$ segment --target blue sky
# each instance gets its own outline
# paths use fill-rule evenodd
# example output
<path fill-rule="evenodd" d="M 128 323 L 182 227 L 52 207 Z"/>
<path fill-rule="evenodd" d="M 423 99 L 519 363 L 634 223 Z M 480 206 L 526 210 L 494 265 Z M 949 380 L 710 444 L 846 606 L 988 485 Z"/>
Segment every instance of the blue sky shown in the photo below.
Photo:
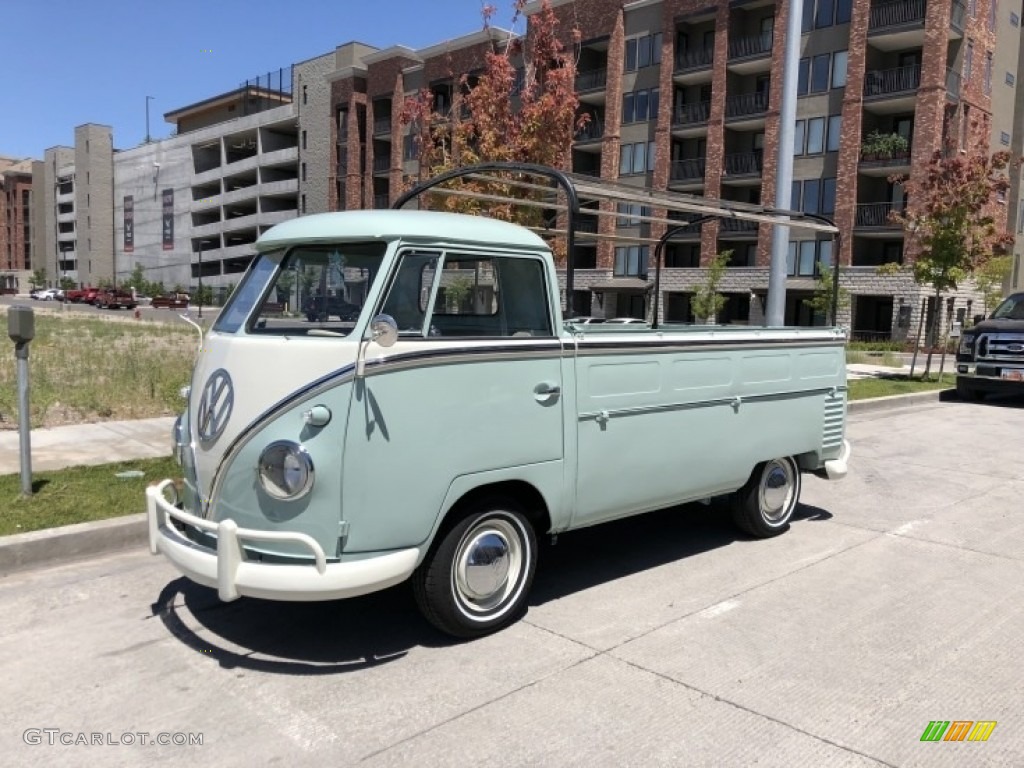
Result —
<path fill-rule="evenodd" d="M 0 155 L 41 159 L 46 147 L 74 144 L 73 127 L 90 121 L 113 126 L 116 149 L 136 147 L 145 137 L 146 95 L 155 97 L 150 103 L 150 131 L 153 138 L 166 138 L 173 127 L 162 119 L 166 112 L 237 87 L 245 80 L 333 50 L 336 45 L 355 40 L 379 47 L 401 44 L 417 49 L 481 29 L 481 0 L 174 0 L 3 0 L 3 81 L 0 85 Z M 487 0 L 498 9 L 492 23 L 508 28 L 513 13 L 511 0 Z"/>

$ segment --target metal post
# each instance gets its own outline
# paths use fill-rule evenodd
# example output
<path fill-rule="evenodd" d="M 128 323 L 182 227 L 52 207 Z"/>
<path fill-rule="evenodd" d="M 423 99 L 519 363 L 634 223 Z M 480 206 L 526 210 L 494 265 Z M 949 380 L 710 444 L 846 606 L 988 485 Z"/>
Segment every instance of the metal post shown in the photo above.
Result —
<path fill-rule="evenodd" d="M 29 369 L 28 365 L 29 349 L 29 343 L 24 341 L 16 343 L 15 352 L 17 363 L 18 393 L 20 452 L 21 491 L 24 496 L 32 496 L 29 394 Z"/>
<path fill-rule="evenodd" d="M 792 0 L 789 4 L 784 58 L 782 95 L 780 113 L 778 155 L 774 207 L 786 209 L 791 208 L 795 124 L 803 0 Z M 790 230 L 787 225 L 774 226 L 765 322 L 767 326 L 784 326 L 787 270 L 786 265 Z"/>
<path fill-rule="evenodd" d="M 151 96 L 146 96 L 146 135 L 145 142 L 149 144 L 151 140 L 150 133 L 149 103 L 149 102 L 155 98 Z"/>
<path fill-rule="evenodd" d="M 202 243 L 200 243 L 200 249 L 198 253 L 198 290 L 197 294 L 198 308 L 198 316 L 201 320 L 202 316 L 203 297 L 202 288 Z"/>

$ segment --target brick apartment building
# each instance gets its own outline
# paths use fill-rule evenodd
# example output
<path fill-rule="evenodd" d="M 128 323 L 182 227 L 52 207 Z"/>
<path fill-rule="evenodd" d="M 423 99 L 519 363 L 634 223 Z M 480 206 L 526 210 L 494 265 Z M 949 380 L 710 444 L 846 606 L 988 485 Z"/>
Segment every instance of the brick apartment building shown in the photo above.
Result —
<path fill-rule="evenodd" d="M 1020 54 L 1020 7 L 990 0 L 804 0 L 791 207 L 831 217 L 841 230 L 840 276 L 853 301 L 839 320 L 860 338 L 904 338 L 914 333 L 925 292 L 904 275 L 882 276 L 876 269 L 886 263 L 911 264 L 915 249 L 888 215 L 908 204 L 905 192 L 888 177 L 919 173 L 947 134 L 965 146 L 977 142 L 1021 153 L 1024 106 L 1017 83 Z M 591 121 L 575 140 L 571 170 L 611 180 L 743 202 L 774 205 L 787 2 L 680 0 L 553 0 L 563 31 L 579 28 L 577 93 Z M 327 182 L 330 209 L 387 207 L 417 168 L 413 145 L 400 116 L 405 96 L 428 87 L 443 110 L 450 103 L 458 75 L 482 70 L 485 50 L 508 39 L 508 32 L 493 28 L 417 51 L 398 45 L 379 51 L 355 42 L 342 47 L 349 63 L 330 74 L 332 157 Z M 760 323 L 768 281 L 772 227 L 714 221 L 672 240 L 659 299 L 668 320 L 690 321 L 689 299 L 711 255 L 728 249 L 732 254 L 723 288 L 729 299 L 721 321 Z M 577 307 L 597 316 L 644 315 L 651 311 L 650 245 L 623 246 L 602 238 L 578 250 Z M 834 262 L 830 241 L 801 236 L 795 229 L 789 251 L 786 323 L 821 323 L 802 302 L 813 293 L 816 264 Z M 643 221 L 643 210 L 625 210 L 584 223 L 604 235 L 619 232 L 649 242 L 664 232 L 665 224 Z M 998 210 L 1001 226 L 1018 234 L 1024 221 L 1019 170 Z M 964 285 L 953 306 L 961 316 L 981 312 L 979 297 Z M 1022 241 L 1019 233 L 1011 283 L 1020 287 Z M 881 150 L 868 140 L 874 133 L 884 138 Z"/>
<path fill-rule="evenodd" d="M 21 160 L 0 156 L 0 291 L 14 291 L 23 290 L 32 267 L 31 232 L 32 184 L 31 160 Z"/>

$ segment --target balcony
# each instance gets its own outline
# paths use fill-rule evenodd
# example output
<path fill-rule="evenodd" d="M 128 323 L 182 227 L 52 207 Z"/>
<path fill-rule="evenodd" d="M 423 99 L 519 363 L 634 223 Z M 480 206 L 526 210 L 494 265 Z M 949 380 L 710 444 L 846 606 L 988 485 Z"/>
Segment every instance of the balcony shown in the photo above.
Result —
<path fill-rule="evenodd" d="M 723 157 L 723 183 L 739 181 L 756 184 L 760 183 L 760 179 L 763 168 L 763 151 L 756 150 L 747 152 L 728 154 Z"/>
<path fill-rule="evenodd" d="M 961 86 L 961 77 L 959 73 L 948 68 L 946 76 L 946 87 L 947 97 L 951 102 L 955 103 L 959 102 Z"/>
<path fill-rule="evenodd" d="M 605 103 L 605 91 L 607 79 L 607 70 L 603 68 L 581 71 L 577 72 L 575 83 L 576 92 L 580 101 L 585 103 L 600 104 Z"/>
<path fill-rule="evenodd" d="M 672 119 L 672 133 L 679 137 L 698 135 L 705 132 L 710 113 L 710 101 L 704 101 L 687 104 L 677 104 L 673 110 Z"/>
<path fill-rule="evenodd" d="M 373 129 L 375 136 L 386 137 L 390 137 L 392 129 L 392 122 L 390 117 L 383 118 L 378 118 L 374 120 Z"/>
<path fill-rule="evenodd" d="M 910 147 L 909 149 L 883 153 L 861 151 L 858 169 L 861 175 L 886 178 L 895 174 L 907 175 L 910 171 L 912 153 Z"/>
<path fill-rule="evenodd" d="M 921 67 L 917 64 L 885 70 L 868 71 L 865 76 L 863 97 L 865 110 L 881 114 L 913 111 L 920 82 Z"/>
<path fill-rule="evenodd" d="M 577 145 L 595 144 L 597 145 L 591 148 L 595 151 L 600 151 L 600 143 L 604 133 L 604 123 L 593 118 L 575 133 L 575 141 Z M 586 147 L 578 147 L 583 150 Z"/>
<path fill-rule="evenodd" d="M 389 155 L 385 155 L 383 156 L 374 156 L 373 161 L 373 174 L 387 174 L 390 170 L 391 160 Z"/>
<path fill-rule="evenodd" d="M 761 127 L 764 123 L 764 118 L 768 108 L 769 94 L 763 91 L 758 91 L 753 93 L 741 94 L 727 97 L 725 103 L 725 117 L 728 122 L 744 122 L 743 127 Z"/>
<path fill-rule="evenodd" d="M 855 224 L 855 229 L 884 230 L 887 237 L 892 237 L 893 230 L 902 231 L 902 224 L 892 219 L 892 213 L 904 211 L 905 203 L 881 202 L 879 203 L 860 203 L 856 205 Z"/>
<path fill-rule="evenodd" d="M 676 188 L 684 186 L 688 187 L 703 186 L 706 173 L 706 158 L 690 158 L 673 162 L 670 169 L 670 185 Z"/>
<path fill-rule="evenodd" d="M 376 194 L 373 198 L 373 207 L 376 209 L 386 209 L 390 207 L 389 194 Z"/>
<path fill-rule="evenodd" d="M 702 48 L 704 49 L 681 50 L 676 52 L 675 59 L 675 67 L 673 77 L 675 83 L 682 85 L 701 84 L 711 82 L 714 53 L 713 48 Z"/>
<path fill-rule="evenodd" d="M 757 72 L 769 71 L 771 64 L 771 55 L 773 44 L 773 35 L 769 33 L 760 33 L 760 34 L 738 37 L 729 41 L 728 54 L 728 67 L 730 71 L 742 74 L 749 74 Z"/>
<path fill-rule="evenodd" d="M 869 44 L 876 49 L 887 51 L 902 50 L 921 47 L 924 43 L 924 27 L 926 7 L 926 0 L 887 0 L 871 4 L 869 15 Z"/>

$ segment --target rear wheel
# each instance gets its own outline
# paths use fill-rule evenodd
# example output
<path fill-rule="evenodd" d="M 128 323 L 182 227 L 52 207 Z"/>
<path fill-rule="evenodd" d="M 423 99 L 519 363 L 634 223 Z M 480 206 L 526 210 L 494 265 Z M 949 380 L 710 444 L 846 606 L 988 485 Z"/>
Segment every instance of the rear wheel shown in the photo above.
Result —
<path fill-rule="evenodd" d="M 423 615 L 438 629 L 453 636 L 465 638 L 477 637 L 502 629 L 520 618 L 527 606 L 527 598 L 536 567 L 537 546 L 535 530 L 519 505 L 509 499 L 492 497 L 474 504 L 472 511 L 456 524 L 433 545 L 425 561 L 415 573 L 412 580 L 415 599 Z"/>
<path fill-rule="evenodd" d="M 801 489 L 801 476 L 799 468 L 791 456 L 760 463 L 755 469 L 747 483 L 736 493 L 733 506 L 733 516 L 737 525 L 748 534 L 760 538 L 772 537 L 788 530 L 790 519 L 797 506 Z"/>

